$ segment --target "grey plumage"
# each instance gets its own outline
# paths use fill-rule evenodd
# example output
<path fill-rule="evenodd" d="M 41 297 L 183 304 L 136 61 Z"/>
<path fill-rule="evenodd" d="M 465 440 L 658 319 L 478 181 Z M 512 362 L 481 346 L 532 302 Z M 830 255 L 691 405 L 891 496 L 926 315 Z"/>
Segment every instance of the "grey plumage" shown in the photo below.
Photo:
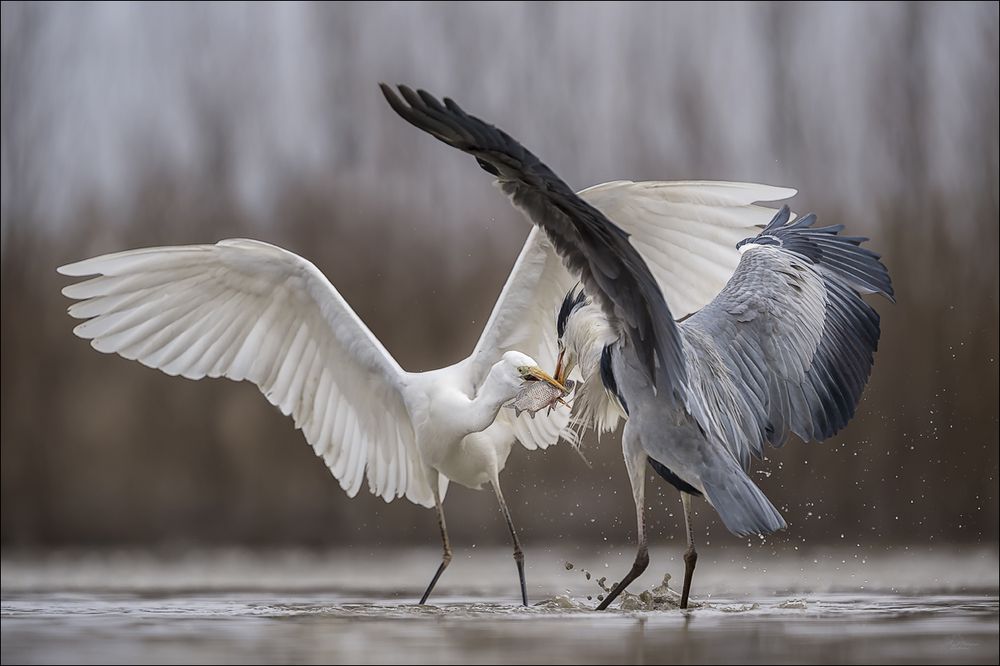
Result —
<path fill-rule="evenodd" d="M 612 347 L 616 388 L 630 404 L 628 428 L 637 428 L 647 454 L 673 475 L 703 492 L 730 530 L 737 534 L 766 533 L 786 526 L 782 518 L 746 475 L 752 456 L 762 457 L 765 442 L 780 447 L 792 432 L 805 441 L 828 439 L 851 420 L 869 376 L 879 338 L 879 316 L 858 292 L 876 292 L 892 300 L 891 281 L 877 254 L 860 246 L 864 239 L 836 235 L 842 227 L 813 228 L 815 216 L 810 215 L 790 224 L 788 207 L 781 209 L 761 234 L 740 244 L 745 253 L 728 284 L 711 303 L 678 325 L 689 380 L 683 409 L 664 411 L 654 395 L 631 371 L 628 345 Z"/>
<path fill-rule="evenodd" d="M 878 255 L 860 245 L 866 239 L 836 235 L 843 227 L 812 228 L 817 218 L 811 214 L 789 224 L 789 211 L 785 206 L 759 236 L 739 244 L 746 250 L 734 275 L 720 294 L 707 306 L 680 325 L 690 379 L 687 406 L 710 435 L 721 438 L 745 468 L 752 454 L 761 456 L 764 442 L 780 447 L 792 432 L 805 441 L 827 439 L 845 426 L 853 416 L 871 369 L 880 334 L 878 313 L 860 297 L 859 292 L 881 294 L 892 301 L 893 293 L 889 276 Z M 711 375 L 698 371 L 699 366 L 712 369 Z"/>

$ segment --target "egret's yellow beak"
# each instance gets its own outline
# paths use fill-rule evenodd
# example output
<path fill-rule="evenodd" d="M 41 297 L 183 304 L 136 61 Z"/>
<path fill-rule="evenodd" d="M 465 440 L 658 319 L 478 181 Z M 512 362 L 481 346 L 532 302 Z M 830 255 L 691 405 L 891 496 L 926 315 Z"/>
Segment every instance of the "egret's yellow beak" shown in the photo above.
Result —
<path fill-rule="evenodd" d="M 530 367 L 527 371 L 529 375 L 539 380 L 544 381 L 557 388 L 564 393 L 568 393 L 568 389 L 561 383 L 540 368 L 536 367 Z"/>

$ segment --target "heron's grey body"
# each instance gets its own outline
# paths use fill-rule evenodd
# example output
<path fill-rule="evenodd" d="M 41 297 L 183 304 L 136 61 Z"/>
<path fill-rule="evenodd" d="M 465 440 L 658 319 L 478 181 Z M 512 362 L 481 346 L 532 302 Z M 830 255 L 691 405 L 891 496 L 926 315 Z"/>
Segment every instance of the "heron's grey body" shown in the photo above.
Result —
<path fill-rule="evenodd" d="M 682 406 L 666 408 L 636 372 L 628 349 L 612 352 L 613 366 L 619 388 L 629 405 L 629 418 L 623 430 L 623 449 L 627 464 L 643 470 L 647 457 L 659 463 L 673 483 L 678 479 L 704 496 L 720 515 L 729 530 L 738 535 L 770 533 L 785 528 L 785 521 L 726 448 L 721 441 L 708 435 L 695 417 Z"/>
<path fill-rule="evenodd" d="M 384 85 L 385 98 L 402 117 L 446 143 L 475 156 L 480 166 L 497 177 L 500 187 L 526 216 L 545 231 L 567 268 L 582 281 L 585 297 L 570 291 L 557 318 L 560 348 L 582 375 L 575 400 L 580 419 L 600 430 L 613 430 L 620 415 L 628 418 L 623 434 L 623 450 L 636 504 L 639 548 L 634 567 L 599 606 L 603 610 L 648 564 L 643 514 L 645 465 L 648 459 L 659 474 L 682 492 L 688 540 L 682 607 L 686 606 L 696 556 L 691 525 L 690 495 L 703 495 L 735 535 L 766 534 L 785 527 L 784 519 L 746 473 L 752 457 L 762 457 L 765 442 L 779 447 L 792 432 L 804 440 L 823 440 L 841 429 L 853 415 L 869 375 L 879 336 L 879 318 L 859 294 L 876 292 L 892 300 L 891 282 L 877 254 L 860 246 L 864 239 L 839 235 L 842 227 L 812 228 L 816 217 L 809 215 L 793 222 L 785 206 L 760 233 L 739 243 L 742 256 L 734 274 L 714 300 L 682 322 L 675 322 L 652 273 L 623 230 L 579 197 L 546 166 L 508 134 L 466 113 L 451 100 L 440 102 L 426 92 L 399 87 L 405 103 Z"/>
<path fill-rule="evenodd" d="M 628 341 L 594 334 L 604 314 L 571 291 L 564 302 L 576 304 L 563 315 L 561 344 L 579 364 L 583 375 L 582 418 L 598 429 L 613 430 L 616 420 L 615 407 L 628 418 L 623 435 L 623 448 L 637 507 L 641 553 L 625 585 L 640 573 L 646 559 L 642 511 L 645 461 L 682 493 L 704 495 L 734 535 L 767 534 L 785 527 L 784 519 L 746 473 L 752 457 L 762 457 L 765 442 L 780 447 L 792 432 L 804 441 L 823 441 L 844 427 L 853 415 L 870 373 L 879 338 L 879 314 L 859 294 L 876 292 L 892 300 L 892 288 L 887 271 L 876 254 L 862 247 L 862 238 L 839 236 L 840 227 L 813 228 L 814 215 L 791 223 L 788 208 L 783 208 L 761 234 L 740 244 L 743 255 L 734 275 L 712 303 L 677 325 L 687 377 L 683 405 L 666 404 L 638 369 L 639 360 Z M 689 502 L 684 501 L 691 559 L 696 559 L 691 536 Z M 688 589 L 693 563 L 689 563 L 684 589 Z M 601 376 L 600 386 L 586 377 Z M 604 600 L 609 603 L 623 586 Z"/>
<path fill-rule="evenodd" d="M 789 212 L 784 208 L 757 239 L 748 239 L 740 265 L 724 290 L 710 304 L 678 325 L 687 377 L 684 404 L 667 408 L 637 367 L 639 362 L 627 340 L 613 341 L 608 347 L 611 367 L 604 370 L 603 386 L 612 392 L 630 419 L 625 428 L 626 457 L 630 446 L 645 453 L 673 475 L 706 497 L 731 531 L 738 535 L 770 533 L 785 526 L 784 520 L 745 473 L 753 456 L 762 457 L 765 442 L 780 447 L 792 432 L 805 441 L 826 439 L 842 428 L 852 417 L 870 372 L 879 336 L 879 314 L 859 297 L 859 292 L 876 292 L 891 298 L 892 291 L 887 272 L 874 253 L 860 247 L 860 239 L 838 236 L 839 227 L 813 229 L 814 216 L 789 224 Z M 565 344 L 582 358 L 595 358 L 594 349 L 602 340 L 578 340 L 580 328 L 569 322 Z M 595 311 L 584 304 L 568 317 L 595 317 Z M 608 394 L 586 397 L 590 401 L 611 400 Z M 596 368 L 581 366 L 584 376 L 598 372 Z"/>

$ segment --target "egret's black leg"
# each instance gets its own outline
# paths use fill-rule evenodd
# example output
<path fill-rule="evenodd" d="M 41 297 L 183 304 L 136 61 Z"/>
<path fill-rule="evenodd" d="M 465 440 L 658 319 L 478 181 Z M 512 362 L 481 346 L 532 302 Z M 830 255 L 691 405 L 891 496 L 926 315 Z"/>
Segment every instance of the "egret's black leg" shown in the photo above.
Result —
<path fill-rule="evenodd" d="M 514 549 L 513 556 L 517 565 L 523 606 L 528 606 L 524 568 L 524 557 L 509 510 L 507 506 L 501 491 L 498 480 L 491 483 L 492 484 L 512 538 Z"/>
<path fill-rule="evenodd" d="M 596 610 L 604 610 L 624 591 L 626 587 L 643 573 L 648 566 L 649 560 L 647 544 L 644 526 L 644 506 L 645 452 L 638 447 L 638 441 L 633 438 L 626 423 L 624 438 L 625 459 L 632 486 L 637 518 L 638 544 L 637 555 L 630 571 L 612 590 L 598 606 Z"/>
<path fill-rule="evenodd" d="M 694 544 L 694 536 L 691 513 L 691 495 L 682 491 L 681 496 L 683 506 L 687 538 L 687 549 L 684 554 L 685 571 L 680 608 L 685 610 L 688 606 L 690 588 L 698 556 Z"/>
<path fill-rule="evenodd" d="M 449 564 L 452 558 L 452 552 L 446 526 L 443 508 L 438 487 L 436 475 L 431 485 L 433 490 L 437 515 L 443 546 L 443 552 L 442 561 L 420 601 L 420 605 L 424 605 L 440 577 Z"/>

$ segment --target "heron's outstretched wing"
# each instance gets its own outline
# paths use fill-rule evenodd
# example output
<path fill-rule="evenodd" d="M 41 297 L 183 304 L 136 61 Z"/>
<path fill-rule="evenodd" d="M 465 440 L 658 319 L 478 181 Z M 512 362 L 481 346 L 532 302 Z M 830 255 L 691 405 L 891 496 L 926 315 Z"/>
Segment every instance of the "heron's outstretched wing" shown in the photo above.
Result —
<path fill-rule="evenodd" d="M 707 306 L 681 324 L 689 381 L 687 407 L 708 434 L 724 444 L 746 468 L 751 453 L 760 456 L 764 441 L 779 447 L 792 432 L 806 441 L 826 439 L 845 426 L 852 417 L 870 373 L 880 333 L 878 313 L 860 297 L 860 293 L 878 293 L 892 300 L 890 276 L 876 253 L 860 246 L 867 239 L 838 235 L 843 226 L 814 228 L 815 216 L 809 215 L 789 224 L 789 211 L 785 206 L 759 236 L 741 242 L 742 258 L 735 273 L 721 293 Z"/>
<path fill-rule="evenodd" d="M 415 503 L 431 507 L 434 500 L 421 466 L 408 407 L 406 374 L 318 269 L 305 259 L 275 246 L 251 240 L 223 240 L 219 244 L 142 249 L 101 256 L 59 268 L 65 276 L 100 276 L 64 288 L 63 295 L 80 301 L 69 308 L 70 315 L 86 320 L 73 330 L 100 352 L 114 352 L 170 374 L 189 378 L 222 377 L 253 382 L 285 415 L 289 414 L 350 496 L 356 495 L 366 474 L 371 491 L 387 501 L 403 495 Z"/>
<path fill-rule="evenodd" d="M 613 181 L 588 188 L 577 193 L 630 235 L 630 239 L 653 273 L 676 318 L 686 317 L 704 306 L 721 291 L 738 266 L 740 256 L 736 243 L 750 235 L 758 233 L 772 217 L 775 211 L 752 203 L 791 197 L 795 190 L 758 184 L 704 181 L 696 182 L 649 182 Z M 563 297 L 576 281 L 565 268 L 545 234 L 538 227 L 533 227 L 498 299 L 470 361 L 475 367 L 469 378 L 478 383 L 506 350 L 519 350 L 529 354 L 545 368 L 555 365 L 557 337 L 554 321 Z M 501 413 L 519 431 L 517 437 L 527 448 L 544 448 L 564 437 L 571 437 L 566 410 L 558 409 L 532 417 Z"/>
<path fill-rule="evenodd" d="M 415 92 L 404 86 L 399 88 L 403 101 L 387 86 L 382 84 L 383 93 L 393 109 L 407 121 L 451 146 L 473 155 L 484 169 L 497 177 L 501 187 L 519 209 L 545 232 L 570 272 L 581 280 L 587 293 L 599 303 L 611 321 L 627 339 L 643 362 L 642 370 L 667 400 L 681 399 L 684 391 L 685 371 L 677 328 L 655 278 L 625 233 L 598 210 L 578 196 L 541 161 L 506 133 L 466 113 L 447 97 L 443 103 L 424 91 Z"/>

